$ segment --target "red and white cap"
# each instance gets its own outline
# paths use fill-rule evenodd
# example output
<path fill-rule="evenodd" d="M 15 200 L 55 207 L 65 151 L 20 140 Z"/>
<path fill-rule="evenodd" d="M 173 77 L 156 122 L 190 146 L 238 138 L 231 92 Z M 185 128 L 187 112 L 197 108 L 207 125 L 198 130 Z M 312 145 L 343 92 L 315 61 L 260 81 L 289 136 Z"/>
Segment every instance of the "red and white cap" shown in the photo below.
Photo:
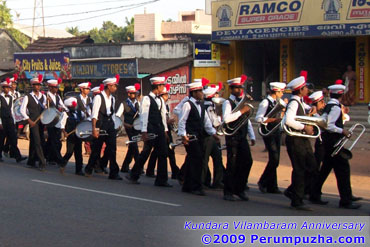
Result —
<path fill-rule="evenodd" d="M 219 92 L 223 87 L 223 83 L 221 82 L 220 82 L 217 84 L 219 85 L 213 84 L 209 87 L 214 88 L 216 88 L 217 91 L 215 92 Z"/>
<path fill-rule="evenodd" d="M 14 77 L 10 78 L 10 80 L 12 83 L 16 83 L 18 78 L 18 74 L 13 74 L 13 76 Z"/>
<path fill-rule="evenodd" d="M 98 86 L 91 89 L 91 90 L 94 94 L 98 94 L 101 93 L 100 86 Z"/>
<path fill-rule="evenodd" d="M 118 85 L 119 83 L 120 77 L 118 74 L 113 78 L 108 78 L 103 81 L 104 86 L 111 85 Z"/>
<path fill-rule="evenodd" d="M 166 77 L 154 77 L 150 78 L 151 85 L 162 85 L 166 83 Z"/>
<path fill-rule="evenodd" d="M 42 84 L 43 79 L 43 75 L 41 74 L 39 74 L 38 77 L 32 78 L 30 81 L 32 85 L 35 84 Z"/>
<path fill-rule="evenodd" d="M 218 91 L 218 86 L 214 87 L 212 87 L 213 85 L 211 87 L 207 87 L 207 88 L 203 90 L 204 97 L 210 99 L 208 98 L 213 98 Z"/>
<path fill-rule="evenodd" d="M 273 91 L 279 92 L 280 90 L 280 92 L 285 90 L 286 86 L 286 84 L 281 82 L 271 82 L 270 85 L 270 89 Z"/>
<path fill-rule="evenodd" d="M 139 83 L 136 83 L 136 84 L 129 86 L 125 87 L 127 93 L 135 93 L 140 90 L 141 87 Z"/>
<path fill-rule="evenodd" d="M 334 84 L 336 85 L 332 85 L 328 87 L 330 93 L 337 94 L 343 94 L 346 88 L 346 86 L 338 84 Z"/>
<path fill-rule="evenodd" d="M 11 87 L 12 83 L 10 78 L 6 78 L 6 80 L 0 83 L 0 86 L 5 87 Z"/>
<path fill-rule="evenodd" d="M 191 83 L 187 85 L 190 91 L 201 90 L 203 89 L 203 85 L 201 81 L 198 81 Z"/>
<path fill-rule="evenodd" d="M 245 81 L 247 80 L 247 76 L 245 75 L 241 75 L 241 77 L 236 78 L 228 80 L 227 82 L 229 86 L 235 86 L 239 87 L 243 86 Z"/>
<path fill-rule="evenodd" d="M 61 82 L 62 82 L 62 79 L 60 78 L 56 79 L 58 80 L 52 79 L 51 79 L 47 81 L 47 85 L 53 87 L 58 87 Z"/>
<path fill-rule="evenodd" d="M 339 85 L 343 84 L 343 81 L 339 79 L 337 80 L 336 80 L 335 84 L 339 84 Z"/>
<path fill-rule="evenodd" d="M 300 76 L 300 77 L 294 79 L 286 86 L 289 88 L 294 91 L 298 90 L 305 86 L 306 86 L 306 81 L 304 76 Z"/>
<path fill-rule="evenodd" d="M 171 84 L 166 84 L 164 89 L 163 90 L 159 95 L 169 94 L 167 93 L 169 93 Z"/>
<path fill-rule="evenodd" d="M 85 82 L 81 83 L 77 85 L 80 89 L 89 88 L 90 90 L 91 86 L 91 82 Z"/>
<path fill-rule="evenodd" d="M 65 100 L 64 101 L 65 106 L 70 107 L 76 107 L 77 105 L 77 99 L 75 97 L 71 97 Z"/>
<path fill-rule="evenodd" d="M 322 91 L 318 91 L 313 93 L 309 96 L 309 98 L 312 102 L 312 104 L 314 104 L 320 101 L 324 98 L 323 93 Z"/>

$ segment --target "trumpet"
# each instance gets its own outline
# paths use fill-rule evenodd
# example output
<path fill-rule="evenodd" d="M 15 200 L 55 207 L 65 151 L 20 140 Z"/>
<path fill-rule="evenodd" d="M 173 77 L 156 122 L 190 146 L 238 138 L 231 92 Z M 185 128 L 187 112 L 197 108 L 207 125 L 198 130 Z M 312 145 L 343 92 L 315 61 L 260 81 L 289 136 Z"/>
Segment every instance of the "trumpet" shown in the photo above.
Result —
<path fill-rule="evenodd" d="M 169 146 L 170 149 L 172 149 L 183 144 L 182 142 L 182 138 L 177 138 L 174 143 L 170 143 Z M 189 137 L 189 142 L 197 141 L 198 140 L 196 136 L 194 135 L 187 135 L 188 139 Z"/>
<path fill-rule="evenodd" d="M 224 135 L 229 136 L 233 135 L 244 125 L 248 122 L 249 118 L 253 115 L 254 111 L 254 107 L 250 104 L 247 103 L 248 98 L 244 96 L 243 98 L 233 110 L 232 113 L 238 112 L 242 107 L 247 106 L 251 109 L 247 113 L 243 114 L 236 120 L 232 122 L 228 123 L 222 122 L 220 126 L 218 127 L 217 132 L 218 135 Z"/>
<path fill-rule="evenodd" d="M 78 133 L 78 135 L 80 138 L 84 138 L 92 135 L 92 131 L 90 130 L 85 130 L 87 131 L 82 131 Z M 99 136 L 106 136 L 109 134 L 104 130 L 99 130 Z M 75 129 L 74 133 L 76 131 Z"/>
<path fill-rule="evenodd" d="M 276 99 L 277 104 L 274 107 L 266 116 L 266 118 L 272 118 L 278 115 L 280 119 L 281 112 L 286 108 L 286 105 L 284 101 L 279 98 Z M 272 129 L 268 129 L 268 126 L 264 124 L 261 123 L 258 130 L 259 134 L 263 137 L 267 137 L 271 135 L 280 129 L 280 125 L 281 119 L 280 122 L 275 125 Z"/>
<path fill-rule="evenodd" d="M 133 136 L 131 139 L 131 140 L 126 141 L 126 145 L 129 145 L 131 143 L 135 143 L 143 141 L 142 139 L 142 135 L 140 133 L 139 135 Z M 153 133 L 148 133 L 148 140 L 152 140 L 158 137 L 158 135 Z"/>
<path fill-rule="evenodd" d="M 331 155 L 331 157 L 333 157 L 339 154 L 341 157 L 348 160 L 352 158 L 352 156 L 353 156 L 351 151 L 366 130 L 365 126 L 361 124 L 357 123 L 358 124 L 354 124 L 349 130 L 350 133 L 349 136 L 345 136 L 340 139 L 334 146 L 335 148 Z M 363 128 L 362 129 L 362 130 L 355 140 L 354 140 L 352 144 L 348 149 L 344 148 L 344 146 L 348 141 L 351 137 L 354 131 L 357 127 Z"/>
<path fill-rule="evenodd" d="M 281 122 L 281 128 L 290 136 L 302 137 L 315 139 L 319 137 L 321 134 L 321 128 L 326 129 L 327 127 L 327 122 L 325 118 L 321 117 L 298 116 L 297 117 L 296 115 L 295 120 L 301 123 L 306 125 L 310 125 L 314 127 L 314 135 L 310 135 L 302 133 L 301 131 L 297 131 L 292 129 L 286 125 L 282 120 Z"/>

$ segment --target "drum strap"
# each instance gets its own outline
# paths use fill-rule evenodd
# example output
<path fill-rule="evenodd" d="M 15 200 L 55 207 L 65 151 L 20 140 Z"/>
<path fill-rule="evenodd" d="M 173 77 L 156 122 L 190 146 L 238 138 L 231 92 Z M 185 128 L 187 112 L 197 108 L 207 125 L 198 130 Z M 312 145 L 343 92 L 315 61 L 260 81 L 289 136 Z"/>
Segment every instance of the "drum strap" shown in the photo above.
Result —
<path fill-rule="evenodd" d="M 33 95 L 33 97 L 43 110 L 44 108 L 45 110 L 45 108 L 41 101 L 38 99 L 36 95 Z M 43 97 L 42 95 L 41 97 Z"/>

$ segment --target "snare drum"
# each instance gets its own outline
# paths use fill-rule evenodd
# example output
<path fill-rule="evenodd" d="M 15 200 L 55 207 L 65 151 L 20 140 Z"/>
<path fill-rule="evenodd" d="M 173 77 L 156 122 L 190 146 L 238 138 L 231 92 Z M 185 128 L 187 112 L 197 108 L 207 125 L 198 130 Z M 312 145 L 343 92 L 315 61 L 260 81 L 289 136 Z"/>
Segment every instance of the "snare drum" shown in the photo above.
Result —
<path fill-rule="evenodd" d="M 86 121 L 81 121 L 76 127 L 76 131 L 75 133 L 77 137 L 83 140 L 93 139 L 92 138 L 92 125 L 91 121 L 85 120 Z"/>
<path fill-rule="evenodd" d="M 40 120 L 43 125 L 46 125 L 52 127 L 56 125 L 59 121 L 62 113 L 60 112 L 55 108 L 51 107 L 46 109 L 41 113 L 41 117 Z"/>

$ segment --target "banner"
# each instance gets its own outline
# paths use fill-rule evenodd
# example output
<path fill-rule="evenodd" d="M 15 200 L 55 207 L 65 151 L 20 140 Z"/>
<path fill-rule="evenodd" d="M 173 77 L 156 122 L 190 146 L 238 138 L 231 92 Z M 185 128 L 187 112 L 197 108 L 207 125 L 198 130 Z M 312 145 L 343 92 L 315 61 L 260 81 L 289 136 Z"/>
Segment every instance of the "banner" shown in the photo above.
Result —
<path fill-rule="evenodd" d="M 124 59 L 120 58 L 116 59 L 108 59 L 76 59 L 72 61 L 72 75 L 74 79 L 102 79 L 106 78 L 113 77 L 117 74 L 119 74 L 121 78 L 137 78 L 138 74 L 138 66 L 137 59 Z"/>
<path fill-rule="evenodd" d="M 190 79 L 189 76 L 189 66 L 183 66 L 181 67 L 167 71 L 157 75 L 158 76 L 162 76 L 167 78 L 167 79 L 166 83 L 170 84 L 169 98 L 169 102 L 168 102 L 170 109 L 171 113 L 173 109 L 184 97 L 188 96 L 188 89 L 186 85 L 188 84 Z"/>
<path fill-rule="evenodd" d="M 15 70 L 18 75 L 20 79 L 30 79 L 38 76 L 38 74 L 42 74 L 45 79 L 55 79 L 59 78 L 66 79 L 72 79 L 69 53 L 14 53 Z"/>
<path fill-rule="evenodd" d="M 194 58 L 194 67 L 219 67 L 220 65 L 220 45 L 218 44 L 204 43 L 194 43 L 194 52 L 193 50 Z"/>
<path fill-rule="evenodd" d="M 243 1 L 222 1 L 212 2 L 212 40 L 219 40 L 267 39 L 307 37 L 320 37 L 324 36 L 339 37 L 366 35 L 370 35 L 370 0 L 261 0 L 245 0 Z"/>

